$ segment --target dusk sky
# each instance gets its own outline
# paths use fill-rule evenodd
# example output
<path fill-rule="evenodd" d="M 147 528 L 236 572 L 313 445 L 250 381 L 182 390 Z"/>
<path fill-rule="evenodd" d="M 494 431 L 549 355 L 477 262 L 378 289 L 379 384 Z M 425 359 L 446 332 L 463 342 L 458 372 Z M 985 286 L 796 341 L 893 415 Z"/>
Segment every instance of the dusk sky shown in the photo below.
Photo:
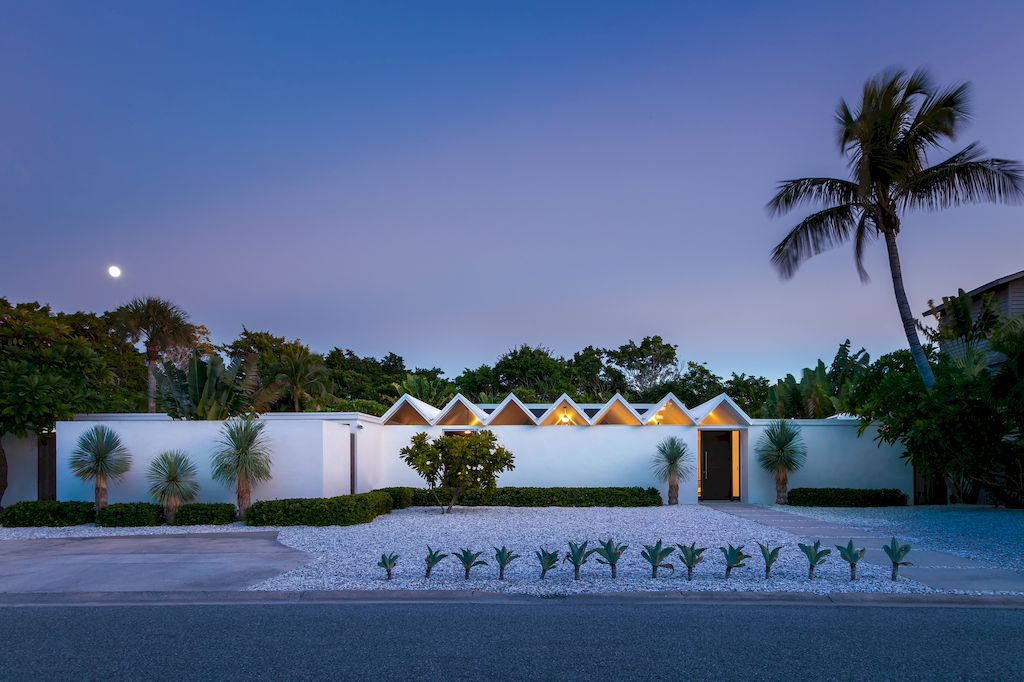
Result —
<path fill-rule="evenodd" d="M 170 298 L 225 343 L 246 326 L 301 339 L 320 352 L 341 345 L 366 356 L 397 352 L 411 365 L 443 367 L 450 375 L 493 359 L 518 343 L 542 344 L 561 354 L 658 334 L 679 345 L 682 359 L 706 361 L 718 373 L 741 371 L 776 378 L 831 355 L 846 336 L 875 355 L 905 345 L 882 245 L 875 244 L 866 260 L 872 283 L 859 283 L 850 247 L 810 260 L 789 283 L 778 280 L 768 253 L 803 213 L 771 220 L 764 208 L 778 180 L 809 175 L 845 175 L 832 117 L 840 96 L 856 101 L 863 81 L 889 66 L 928 67 L 938 82 L 972 81 L 975 119 L 957 146 L 979 139 L 994 157 L 1024 160 L 1024 3 L 934 1 L 910 3 L 294 2 L 0 2 L 0 295 L 13 301 L 40 300 L 62 310 L 109 310 L 139 294 Z M 1024 269 L 1024 208 L 1020 207 L 982 206 L 908 215 L 900 239 L 908 294 L 917 312 L 931 299 Z M 117 281 L 105 274 L 112 263 L 125 271 Z"/>

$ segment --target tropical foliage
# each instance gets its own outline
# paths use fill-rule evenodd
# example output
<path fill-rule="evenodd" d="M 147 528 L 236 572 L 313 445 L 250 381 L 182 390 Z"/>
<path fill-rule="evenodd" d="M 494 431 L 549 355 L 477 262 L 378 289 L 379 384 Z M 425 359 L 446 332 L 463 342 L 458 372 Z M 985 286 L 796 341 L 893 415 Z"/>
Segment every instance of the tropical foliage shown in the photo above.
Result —
<path fill-rule="evenodd" d="M 883 545 L 883 550 L 892 563 L 891 580 L 895 582 L 898 578 L 898 571 L 900 566 L 905 566 L 912 565 L 912 562 L 906 561 L 906 557 L 911 550 L 911 544 L 900 544 L 894 535 L 888 545 Z"/>
<path fill-rule="evenodd" d="M 854 544 L 851 538 L 847 546 L 835 545 L 842 559 L 848 563 L 850 567 L 850 580 L 855 582 L 857 575 L 857 564 L 864 556 L 866 552 L 866 548 L 855 548 Z"/>
<path fill-rule="evenodd" d="M 449 554 L 434 550 L 428 545 L 427 548 L 427 553 L 424 560 L 426 566 L 424 578 L 430 578 L 433 568 L 444 559 L 449 556 Z"/>
<path fill-rule="evenodd" d="M 190 321 L 187 313 L 171 301 L 154 297 L 134 298 L 113 313 L 123 329 L 133 342 L 143 341 L 149 370 L 148 377 L 148 412 L 155 412 L 157 405 L 157 370 L 165 352 L 181 348 L 193 349 L 198 341 L 198 330 Z"/>
<path fill-rule="evenodd" d="M 473 552 L 470 548 L 465 548 L 454 554 L 462 564 L 464 571 L 464 576 L 465 580 L 469 580 L 472 568 L 479 566 L 486 566 L 487 562 L 479 559 L 483 552 Z"/>
<path fill-rule="evenodd" d="M 598 562 L 609 566 L 612 580 L 617 577 L 617 565 L 620 558 L 628 548 L 628 545 L 617 543 L 610 538 L 604 541 L 599 541 L 599 547 L 594 550 Z"/>
<path fill-rule="evenodd" d="M 466 434 L 444 435 L 431 441 L 426 433 L 420 432 L 412 437 L 410 445 L 401 449 L 400 454 L 403 460 L 425 480 L 432 492 L 444 487 L 450 494 L 447 508 L 442 507 L 442 513 L 450 513 L 461 495 L 468 490 L 490 489 L 495 488 L 498 474 L 514 469 L 514 458 L 511 452 L 499 445 L 493 432 L 485 430 Z"/>
<path fill-rule="evenodd" d="M 226 367 L 219 354 L 212 353 L 204 361 L 199 351 L 194 351 L 183 369 L 168 362 L 155 374 L 159 391 L 159 404 L 172 418 L 191 420 L 220 420 L 247 414 L 253 415 L 267 411 L 280 394 L 277 385 L 261 387 L 257 367 L 257 356 L 253 354 L 240 358 L 234 358 Z"/>
<path fill-rule="evenodd" d="M 692 582 L 693 572 L 697 565 L 704 559 L 703 554 L 707 549 L 706 547 L 696 547 L 696 543 L 692 543 L 688 546 L 681 544 L 677 545 L 683 563 L 687 569 L 687 580 Z"/>
<path fill-rule="evenodd" d="M 146 479 L 150 482 L 149 493 L 164 510 L 164 516 L 168 524 L 173 524 L 177 510 L 184 504 L 193 501 L 198 494 L 199 486 L 196 477 L 198 472 L 196 466 L 182 450 L 174 450 L 161 453 L 149 463 Z"/>
<path fill-rule="evenodd" d="M 798 470 L 806 460 L 807 452 L 799 426 L 789 420 L 775 420 L 768 425 L 760 437 L 755 448 L 759 465 L 774 477 L 776 486 L 776 504 L 788 504 L 788 476 L 790 472 Z"/>
<path fill-rule="evenodd" d="M 816 540 L 812 545 L 807 545 L 802 543 L 798 543 L 798 547 L 808 560 L 808 579 L 813 580 L 816 568 L 823 563 L 831 553 L 831 549 L 825 549 L 821 548 L 820 540 Z"/>
<path fill-rule="evenodd" d="M 664 568 L 674 572 L 674 565 L 666 562 L 673 552 L 672 546 L 663 546 L 663 542 L 660 538 L 654 545 L 645 545 L 641 555 L 651 566 L 651 578 L 657 578 L 657 573 L 659 568 Z"/>
<path fill-rule="evenodd" d="M 387 580 L 392 580 L 393 572 L 399 557 L 396 553 L 387 554 L 389 553 L 382 553 L 381 557 L 377 564 L 377 566 L 385 570 Z"/>
<path fill-rule="evenodd" d="M 773 547 L 769 544 L 765 544 L 757 543 L 763 558 L 765 567 L 765 578 L 770 580 L 772 567 L 779 557 L 781 552 L 782 546 Z"/>
<path fill-rule="evenodd" d="M 678 436 L 669 436 L 657 445 L 656 454 L 651 464 L 656 480 L 668 483 L 668 505 L 678 505 L 679 483 L 688 481 L 694 472 L 694 465 L 686 444 Z"/>
<path fill-rule="evenodd" d="M 131 455 L 122 442 L 119 435 L 111 429 L 103 425 L 96 425 L 82 433 L 68 461 L 69 467 L 74 475 L 86 481 L 95 481 L 95 507 L 98 512 L 108 505 L 108 486 L 121 480 L 131 467 Z"/>
<path fill-rule="evenodd" d="M 323 397 L 330 392 L 330 380 L 322 359 L 319 355 L 313 353 L 305 346 L 298 342 L 293 342 L 285 346 L 274 369 L 274 386 L 281 392 L 282 396 L 290 400 L 293 412 L 300 412 L 306 403 Z"/>
<path fill-rule="evenodd" d="M 499 569 L 499 580 L 505 580 L 505 571 L 508 565 L 520 557 L 520 556 L 503 545 L 501 548 L 495 548 L 495 561 Z"/>
<path fill-rule="evenodd" d="M 734 547 L 731 543 L 728 546 L 719 548 L 725 560 L 725 578 L 728 580 L 733 569 L 744 567 L 746 559 L 750 559 L 751 555 L 743 553 L 744 545 Z"/>
<path fill-rule="evenodd" d="M 558 566 L 559 560 L 559 550 L 549 551 L 542 547 L 534 553 L 541 567 L 540 579 L 544 579 L 549 571 L 554 569 Z"/>
<path fill-rule="evenodd" d="M 251 504 L 252 487 L 271 479 L 271 450 L 264 432 L 265 424 L 250 417 L 238 417 L 225 422 L 211 464 L 213 479 L 235 486 L 237 505 L 240 517 L 244 519 Z"/>
<path fill-rule="evenodd" d="M 597 551 L 592 548 L 588 549 L 588 540 L 581 543 L 576 543 L 569 541 L 569 548 L 564 557 L 564 561 L 569 563 L 573 566 L 574 572 L 574 579 L 579 581 L 581 568 L 588 560 L 590 556 Z"/>

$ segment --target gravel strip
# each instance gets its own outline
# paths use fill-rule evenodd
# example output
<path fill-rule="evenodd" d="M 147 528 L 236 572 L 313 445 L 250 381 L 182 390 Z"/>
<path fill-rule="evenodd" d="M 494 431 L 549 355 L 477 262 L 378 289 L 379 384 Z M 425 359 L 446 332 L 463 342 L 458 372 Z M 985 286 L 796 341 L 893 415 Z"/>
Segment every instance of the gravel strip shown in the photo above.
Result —
<path fill-rule="evenodd" d="M 14 527 L 10 528 L 0 527 L 0 541 L 9 540 L 57 539 L 74 538 L 171 535 L 206 533 L 239 532 L 256 532 L 278 529 L 267 527 L 251 527 L 238 522 L 231 524 L 215 525 L 171 526 L 165 525 L 149 527 L 102 527 L 92 524 L 64 527 Z"/>
<path fill-rule="evenodd" d="M 806 559 L 796 546 L 797 536 L 698 505 L 651 508 L 525 508 L 485 507 L 459 508 L 449 516 L 427 507 L 399 510 L 360 526 L 319 528 L 301 527 L 281 529 L 279 540 L 285 545 L 315 554 L 319 559 L 301 568 L 256 584 L 251 590 L 277 590 L 472 589 L 496 592 L 550 595 L 615 591 L 692 591 L 929 593 L 934 591 L 912 580 L 889 581 L 888 569 L 862 563 L 858 582 L 850 583 L 848 566 L 834 553 L 818 570 L 819 579 L 808 581 Z M 607 567 L 592 558 L 583 567 L 581 581 L 573 581 L 571 566 L 563 563 L 542 582 L 534 552 L 540 546 L 565 552 L 567 541 L 597 540 L 610 537 L 630 545 L 619 564 L 619 579 L 611 580 Z M 694 542 L 709 548 L 691 583 L 687 581 L 677 553 L 667 561 L 676 565 L 676 572 L 661 570 L 657 580 L 650 579 L 650 566 L 641 558 L 642 544 L 653 544 L 659 538 L 672 543 Z M 425 545 L 450 553 L 466 547 L 485 552 L 481 557 L 490 565 L 474 568 L 471 580 L 464 580 L 461 564 L 452 556 L 437 565 L 430 581 L 423 579 Z M 724 559 L 718 547 L 728 542 L 743 546 L 752 557 L 745 568 L 735 569 L 729 581 L 724 579 Z M 508 567 L 506 582 L 497 581 L 492 548 L 504 544 L 523 556 Z M 757 541 L 785 546 L 769 580 L 765 580 Z M 384 580 L 384 571 L 376 566 L 382 552 L 396 552 L 399 558 L 393 581 Z"/>
<path fill-rule="evenodd" d="M 896 535 L 898 539 L 912 543 L 915 547 L 948 552 L 996 568 L 1003 568 L 1024 574 L 1024 511 L 978 506 L 940 506 L 861 508 L 837 508 L 774 506 L 776 510 L 869 531 L 885 536 Z"/>

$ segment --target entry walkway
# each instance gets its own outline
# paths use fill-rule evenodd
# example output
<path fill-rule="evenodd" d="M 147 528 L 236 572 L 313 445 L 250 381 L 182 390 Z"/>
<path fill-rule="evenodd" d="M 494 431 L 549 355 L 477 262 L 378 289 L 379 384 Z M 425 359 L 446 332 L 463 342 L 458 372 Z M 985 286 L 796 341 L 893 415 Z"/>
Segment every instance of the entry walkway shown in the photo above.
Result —
<path fill-rule="evenodd" d="M 809 541 L 820 540 L 824 546 L 835 551 L 835 545 L 845 545 L 852 539 L 857 547 L 863 547 L 867 550 L 863 561 L 887 567 L 892 564 L 881 548 L 889 543 L 891 537 L 778 510 L 774 507 L 752 505 L 736 502 L 703 502 L 710 508 L 787 532 Z M 941 551 L 913 548 L 907 559 L 914 565 L 900 568 L 900 574 L 937 590 L 990 591 L 1005 591 L 1024 592 L 1024 575 L 1005 569 L 991 567 L 972 560 Z"/>

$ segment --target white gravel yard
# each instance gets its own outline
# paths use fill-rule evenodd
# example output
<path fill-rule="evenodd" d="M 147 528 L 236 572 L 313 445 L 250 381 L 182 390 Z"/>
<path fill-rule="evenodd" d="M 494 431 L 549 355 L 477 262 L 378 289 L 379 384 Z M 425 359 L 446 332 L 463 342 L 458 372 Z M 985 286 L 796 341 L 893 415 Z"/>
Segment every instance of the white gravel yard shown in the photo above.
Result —
<path fill-rule="evenodd" d="M 1024 510 L 969 506 L 940 506 L 861 508 L 838 508 L 774 506 L 777 510 L 870 531 L 887 536 L 895 535 L 901 540 L 911 542 L 916 548 L 944 551 L 997 568 L 1004 568 L 1024 574 Z"/>
<path fill-rule="evenodd" d="M 26 540 L 130 536 L 151 535 L 171 535 L 234 532 L 256 532 L 278 529 L 263 527 L 249 527 L 240 522 L 230 524 L 216 525 L 173 526 L 166 525 L 150 527 L 102 527 L 92 524 L 63 527 L 15 527 L 9 528 L 0 526 L 0 540 Z"/>
<path fill-rule="evenodd" d="M 933 591 L 912 580 L 889 581 L 889 569 L 861 563 L 858 582 L 850 583 L 848 566 L 834 553 L 818 570 L 818 578 L 812 582 L 806 579 L 807 563 L 793 535 L 702 506 L 686 505 L 654 508 L 523 508 L 481 507 L 457 508 L 452 515 L 441 515 L 435 508 L 414 508 L 395 511 L 362 526 L 318 528 L 298 527 L 281 529 L 279 540 L 285 545 L 315 554 L 317 561 L 253 586 L 254 590 L 468 589 L 545 595 L 613 591 L 648 591 L 867 592 L 925 593 Z M 564 552 L 568 541 L 598 540 L 610 537 L 630 545 L 619 564 L 619 579 L 611 580 L 608 568 L 592 557 L 583 567 L 581 581 L 573 581 L 571 565 L 563 563 L 542 582 L 534 553 L 539 546 Z M 670 544 L 696 542 L 709 548 L 691 583 L 686 580 L 677 552 L 668 561 L 676 565 L 675 574 L 662 569 L 657 580 L 650 579 L 650 567 L 641 556 L 642 545 L 655 543 L 659 538 Z M 490 565 L 475 568 L 468 583 L 457 559 L 451 556 L 435 567 L 430 581 L 423 579 L 426 545 L 449 553 L 467 547 L 481 552 Z M 729 581 L 724 579 L 724 559 L 718 547 L 728 542 L 743 546 L 752 557 L 745 568 L 735 569 Z M 757 541 L 785 545 L 770 581 L 765 579 Z M 497 581 L 492 548 L 504 545 L 522 555 L 507 570 L 507 581 Z M 377 563 L 382 552 L 396 552 L 399 556 L 394 580 L 387 581 Z"/>

